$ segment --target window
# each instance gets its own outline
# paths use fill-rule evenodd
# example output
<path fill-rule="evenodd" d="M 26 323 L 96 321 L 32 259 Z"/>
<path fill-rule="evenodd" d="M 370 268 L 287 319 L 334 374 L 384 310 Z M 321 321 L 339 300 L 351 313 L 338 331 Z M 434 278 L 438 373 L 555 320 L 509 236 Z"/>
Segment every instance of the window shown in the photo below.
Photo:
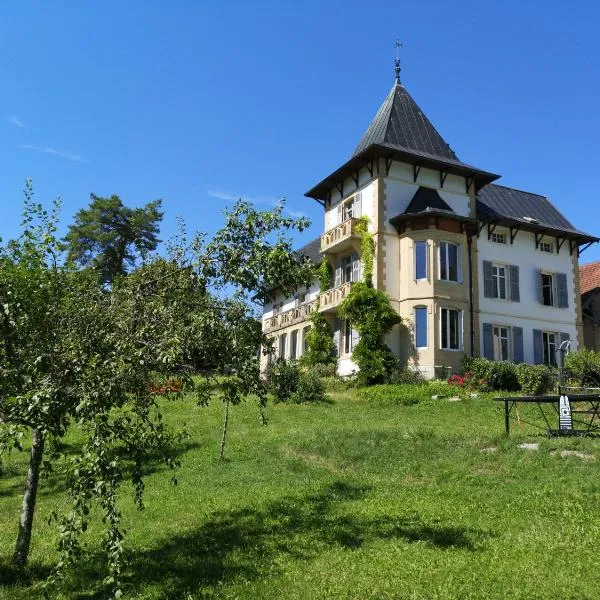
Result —
<path fill-rule="evenodd" d="M 439 247 L 440 263 L 440 280 L 459 282 L 459 245 L 447 242 L 441 242 Z"/>
<path fill-rule="evenodd" d="M 543 360 L 544 364 L 551 366 L 556 366 L 556 334 L 552 332 L 547 332 L 542 332 L 543 352 Z"/>
<path fill-rule="evenodd" d="M 342 283 L 352 282 L 353 263 L 351 254 L 342 258 Z"/>
<path fill-rule="evenodd" d="M 347 200 L 339 204 L 337 208 L 338 224 L 340 224 L 347 220 L 360 217 L 361 211 L 361 192 L 359 192 Z"/>
<path fill-rule="evenodd" d="M 451 350 L 459 350 L 461 346 L 461 311 L 447 308 L 441 308 L 441 348 Z"/>
<path fill-rule="evenodd" d="M 492 292 L 494 298 L 507 299 L 507 285 L 506 266 L 502 265 L 492 265 L 492 275 L 493 287 Z"/>
<path fill-rule="evenodd" d="M 549 253 L 553 253 L 554 251 L 554 246 L 552 242 L 547 241 L 544 241 L 540 242 L 538 247 L 540 251 Z"/>
<path fill-rule="evenodd" d="M 291 331 L 290 340 L 290 359 L 295 360 L 298 356 L 298 330 Z"/>
<path fill-rule="evenodd" d="M 306 353 L 308 349 L 308 334 L 311 328 L 310 326 L 307 326 L 303 328 L 303 350 L 302 354 Z"/>
<path fill-rule="evenodd" d="M 343 284 L 351 282 L 357 282 L 360 278 L 361 263 L 357 253 L 353 253 L 353 254 L 341 257 L 337 260 L 335 283 L 336 287 Z"/>
<path fill-rule="evenodd" d="M 415 279 L 427 279 L 427 242 L 423 241 L 415 242 Z"/>
<path fill-rule="evenodd" d="M 343 221 L 345 221 L 352 218 L 353 217 L 354 199 L 353 199 L 349 201 L 345 203 L 344 202 L 342 209 Z"/>
<path fill-rule="evenodd" d="M 553 275 L 548 273 L 541 273 L 541 283 L 542 303 L 547 306 L 554 306 L 554 286 Z"/>
<path fill-rule="evenodd" d="M 494 356 L 494 360 L 499 361 L 506 361 L 510 360 L 509 332 L 509 328 L 505 326 L 494 326 L 493 329 Z"/>
<path fill-rule="evenodd" d="M 428 346 L 427 307 L 415 307 L 415 346 L 418 348 L 425 348 Z"/>
<path fill-rule="evenodd" d="M 350 321 L 346 319 L 343 326 L 344 342 L 344 354 L 348 355 L 352 353 L 354 347 L 353 332 L 352 327 Z"/>
<path fill-rule="evenodd" d="M 282 334 L 279 339 L 279 358 L 283 358 L 282 359 L 286 358 L 286 350 L 287 334 Z"/>
<path fill-rule="evenodd" d="M 501 244 L 506 244 L 506 234 L 502 233 L 492 233 L 490 236 L 490 241 Z"/>

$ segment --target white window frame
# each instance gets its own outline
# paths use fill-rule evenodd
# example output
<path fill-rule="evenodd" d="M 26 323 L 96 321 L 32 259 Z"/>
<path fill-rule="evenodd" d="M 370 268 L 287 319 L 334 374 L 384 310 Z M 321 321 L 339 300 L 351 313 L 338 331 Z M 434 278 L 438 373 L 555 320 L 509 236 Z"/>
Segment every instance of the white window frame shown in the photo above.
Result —
<path fill-rule="evenodd" d="M 506 233 L 498 233 L 494 232 L 490 234 L 490 241 L 494 243 L 502 244 L 506 245 L 507 241 L 507 237 Z"/>
<path fill-rule="evenodd" d="M 560 346 L 559 339 L 559 333 L 552 331 L 547 331 L 543 330 L 542 333 L 542 354 L 543 364 L 551 366 L 557 366 L 557 361 L 556 356 L 557 350 Z M 553 336 L 553 342 L 551 342 L 549 336 Z M 554 351 L 550 352 L 552 346 L 554 346 Z M 547 355 L 550 360 L 546 361 L 546 355 Z"/>
<path fill-rule="evenodd" d="M 445 241 L 440 241 L 438 245 L 438 276 L 439 280 L 449 283 L 462 283 L 462 253 L 461 244 L 455 242 Z M 445 249 L 446 267 L 447 273 L 444 275 L 449 275 L 449 246 L 455 246 L 457 250 L 456 254 L 457 258 L 456 273 L 457 279 L 453 280 L 442 276 L 442 257 L 443 249 Z"/>
<path fill-rule="evenodd" d="M 413 310 L 413 316 L 415 329 L 414 330 L 414 338 L 415 348 L 419 349 L 425 349 L 429 347 L 429 320 L 428 307 L 421 305 L 419 306 L 415 306 Z M 418 310 L 425 310 L 425 345 L 423 346 L 418 345 L 418 332 L 417 325 L 418 327 L 417 314 Z"/>
<path fill-rule="evenodd" d="M 543 306 L 552 307 L 556 306 L 556 274 L 546 271 L 541 271 L 539 284 L 541 289 L 541 297 Z M 551 292 L 551 303 L 547 305 L 544 299 L 544 289 L 543 278 L 545 277 L 550 277 L 551 279 L 550 294 Z"/>
<path fill-rule="evenodd" d="M 440 344 L 440 349 L 453 352 L 460 352 L 463 348 L 463 310 L 450 307 L 441 307 L 440 310 L 439 322 Z M 457 322 L 458 346 L 457 348 L 445 347 L 443 345 L 443 311 L 453 312 L 457 313 Z M 449 314 L 448 313 L 446 320 L 446 329 L 447 327 L 446 336 L 448 341 L 450 341 L 450 332 L 451 334 Z"/>
<path fill-rule="evenodd" d="M 510 281 L 509 280 L 509 266 L 505 264 L 493 262 L 492 265 L 492 294 L 496 293 L 492 298 L 499 300 L 509 300 Z M 503 277 L 504 281 L 504 299 L 500 295 L 500 281 Z M 499 269 L 504 269 L 504 275 L 502 278 L 499 273 Z"/>
<path fill-rule="evenodd" d="M 414 279 L 417 281 L 422 281 L 427 280 L 429 275 L 428 260 L 428 242 L 424 240 L 418 240 L 414 242 Z M 424 277 L 418 277 L 417 268 L 417 246 L 421 245 L 424 247 L 425 255 L 425 263 L 424 265 L 425 269 L 425 273 Z"/>
<path fill-rule="evenodd" d="M 340 325 L 340 331 L 341 343 L 340 345 L 342 350 L 340 354 L 346 357 L 351 355 L 354 349 L 351 322 L 347 319 L 342 319 Z"/>
<path fill-rule="evenodd" d="M 554 253 L 554 241 L 543 240 L 539 242 L 538 246 L 538 250 L 542 252 L 549 253 Z"/>
<path fill-rule="evenodd" d="M 494 361 L 508 361 L 512 360 L 513 354 L 513 344 L 512 327 L 501 324 L 492 324 L 492 333 L 494 353 Z M 501 343 L 502 339 L 506 339 L 507 357 L 503 359 L 501 351 Z M 496 334 L 497 329 L 499 332 L 504 329 L 506 330 L 506 338 Z"/>

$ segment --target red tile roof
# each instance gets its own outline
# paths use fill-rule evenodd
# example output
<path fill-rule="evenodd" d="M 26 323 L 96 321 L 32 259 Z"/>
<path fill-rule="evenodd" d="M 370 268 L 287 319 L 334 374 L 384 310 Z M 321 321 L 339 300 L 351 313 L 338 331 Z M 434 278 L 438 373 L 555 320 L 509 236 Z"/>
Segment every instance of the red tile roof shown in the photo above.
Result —
<path fill-rule="evenodd" d="M 582 295 L 592 290 L 600 287 L 600 261 L 584 265 L 580 265 L 579 271 L 580 275 L 580 291 Z"/>

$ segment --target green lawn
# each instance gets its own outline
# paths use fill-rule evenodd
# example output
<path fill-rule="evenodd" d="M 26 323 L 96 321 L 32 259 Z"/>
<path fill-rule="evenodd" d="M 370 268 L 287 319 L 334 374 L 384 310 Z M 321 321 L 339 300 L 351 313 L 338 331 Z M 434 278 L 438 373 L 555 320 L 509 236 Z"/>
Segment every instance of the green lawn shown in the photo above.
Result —
<path fill-rule="evenodd" d="M 122 503 L 128 535 L 126 539 L 129 562 L 126 595 L 133 598 L 283 598 L 287 600 L 318 598 L 499 598 L 563 599 L 600 597 L 598 542 L 600 538 L 600 439 L 551 439 L 525 425 L 508 439 L 504 438 L 502 407 L 485 395 L 456 402 L 430 399 L 429 389 L 417 405 L 407 406 L 388 399 L 367 400 L 355 391 L 331 393 L 331 403 L 315 406 L 270 405 L 268 427 L 260 427 L 257 408 L 250 402 L 232 410 L 227 462 L 217 461 L 222 406 L 197 408 L 191 400 L 166 406 L 169 421 L 187 427 L 192 439 L 181 450 L 177 487 L 169 485 L 171 474 L 158 465 L 149 467 L 145 512 L 137 512 L 128 496 Z M 0 599 L 42 598 L 38 579 L 54 563 L 57 534 L 44 520 L 53 508 L 62 506 L 65 496 L 58 482 L 44 482 L 40 495 L 32 551 L 32 567 L 28 582 L 16 581 L 8 564 L 15 536 L 27 456 L 14 454 L 3 466 L 0 485 Z M 86 537 L 92 559 L 78 567 L 62 598 L 101 598 L 102 564 L 94 560 L 99 530 L 92 528 Z M 579 449 L 598 458 L 560 457 L 560 449 Z M 539 451 L 518 448 L 523 441 L 540 442 Z"/>

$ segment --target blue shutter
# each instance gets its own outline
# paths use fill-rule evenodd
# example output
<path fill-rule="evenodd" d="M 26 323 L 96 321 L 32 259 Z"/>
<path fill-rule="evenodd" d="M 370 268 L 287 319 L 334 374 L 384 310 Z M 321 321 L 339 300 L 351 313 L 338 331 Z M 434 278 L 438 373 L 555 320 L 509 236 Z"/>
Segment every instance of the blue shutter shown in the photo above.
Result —
<path fill-rule="evenodd" d="M 534 360 L 534 364 L 543 364 L 544 360 L 543 355 L 543 336 L 541 330 L 533 329 L 533 340 Z"/>
<path fill-rule="evenodd" d="M 520 327 L 512 327 L 513 341 L 513 359 L 515 363 L 520 363 L 524 362 L 523 332 L 523 329 Z"/>
<path fill-rule="evenodd" d="M 493 298 L 493 277 L 492 262 L 484 260 L 483 263 L 484 289 L 484 297 L 489 298 Z"/>
<path fill-rule="evenodd" d="M 494 359 L 493 336 L 493 327 L 491 323 L 483 323 L 483 354 L 485 358 L 492 360 Z"/>
<path fill-rule="evenodd" d="M 515 265 L 509 265 L 510 277 L 510 297 L 511 301 L 515 302 L 519 302 L 520 300 L 519 271 L 519 266 Z"/>
<path fill-rule="evenodd" d="M 567 276 L 565 273 L 556 273 L 556 286 L 557 306 L 560 308 L 568 308 L 568 299 Z"/>

